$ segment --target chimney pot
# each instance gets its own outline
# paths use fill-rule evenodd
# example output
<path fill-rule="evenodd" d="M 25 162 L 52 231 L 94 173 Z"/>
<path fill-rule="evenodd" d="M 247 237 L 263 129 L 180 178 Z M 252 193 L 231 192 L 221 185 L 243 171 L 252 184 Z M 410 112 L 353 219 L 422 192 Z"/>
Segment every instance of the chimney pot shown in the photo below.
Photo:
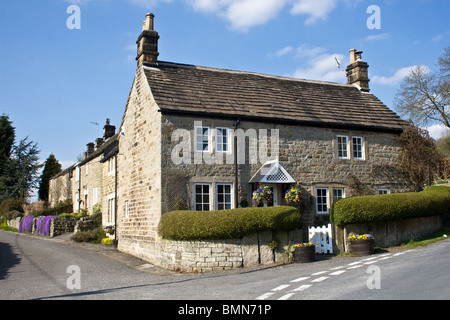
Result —
<path fill-rule="evenodd" d="M 348 84 L 355 84 L 359 87 L 361 91 L 366 92 L 370 92 L 369 85 L 370 80 L 368 76 L 368 69 L 369 65 L 362 60 L 362 55 L 363 51 L 358 50 L 354 49 L 350 49 L 350 63 L 346 70 L 347 80 L 348 78 Z"/>
<path fill-rule="evenodd" d="M 158 43 L 159 37 L 158 33 L 154 29 L 154 16 L 151 12 L 146 15 L 146 19 L 143 23 L 142 32 L 135 43 L 138 45 L 137 52 L 137 56 L 138 66 L 141 66 L 146 63 L 151 64 L 156 64 L 159 55 L 158 50 Z"/>

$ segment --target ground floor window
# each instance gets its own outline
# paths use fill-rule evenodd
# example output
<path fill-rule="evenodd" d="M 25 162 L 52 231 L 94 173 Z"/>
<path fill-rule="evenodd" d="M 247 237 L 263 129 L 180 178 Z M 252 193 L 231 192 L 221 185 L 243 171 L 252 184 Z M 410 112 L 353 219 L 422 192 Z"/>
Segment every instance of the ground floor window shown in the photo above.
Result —
<path fill-rule="evenodd" d="M 328 209 L 328 188 L 316 188 L 316 210 L 318 214 L 328 214 L 329 210 Z"/>
<path fill-rule="evenodd" d="M 380 188 L 379 190 L 378 188 L 378 193 L 379 195 L 384 194 L 389 194 L 390 192 L 391 191 L 387 188 Z"/>
<path fill-rule="evenodd" d="M 195 202 L 195 211 L 210 211 L 211 209 L 211 184 L 195 184 L 194 186 L 194 190 L 195 196 L 194 194 Z"/>
<path fill-rule="evenodd" d="M 109 196 L 108 198 L 108 202 L 107 213 L 108 221 L 106 222 L 110 223 L 114 222 L 115 218 L 115 198 L 114 196 Z"/>
<path fill-rule="evenodd" d="M 233 205 L 232 204 L 232 184 L 217 184 L 216 187 L 216 204 L 217 210 L 223 210 L 232 209 Z"/>
<path fill-rule="evenodd" d="M 344 194 L 344 189 L 342 188 L 333 188 L 333 202 L 337 201 L 345 197 Z"/>

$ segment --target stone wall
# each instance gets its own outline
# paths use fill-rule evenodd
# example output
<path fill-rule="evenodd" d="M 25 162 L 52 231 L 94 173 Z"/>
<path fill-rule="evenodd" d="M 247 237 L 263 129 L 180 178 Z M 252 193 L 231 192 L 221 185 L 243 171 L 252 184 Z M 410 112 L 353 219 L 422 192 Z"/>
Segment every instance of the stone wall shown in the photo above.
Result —
<path fill-rule="evenodd" d="M 51 179 L 49 183 L 49 200 L 48 200 L 51 208 L 62 202 L 66 202 L 69 198 L 73 200 L 72 195 L 72 168 L 68 168 L 62 172 L 57 176 Z"/>
<path fill-rule="evenodd" d="M 73 233 L 78 220 L 74 218 L 66 217 L 62 217 L 64 218 L 56 218 L 52 219 L 52 221 L 50 229 L 50 237 L 53 237 L 61 235 L 65 233 Z"/>
<path fill-rule="evenodd" d="M 138 67 L 125 112 L 120 130 L 119 141 L 118 170 L 119 174 L 118 203 L 118 210 L 117 215 L 118 223 L 117 236 L 119 240 L 118 245 L 119 250 L 136 256 L 152 262 L 156 261 L 158 236 L 157 229 L 161 215 L 161 158 L 169 156 L 161 153 L 161 115 L 152 94 L 142 67 Z"/>
<path fill-rule="evenodd" d="M 211 241 L 181 241 L 161 240 L 158 245 L 159 253 L 159 257 L 156 264 L 167 269 L 176 271 L 200 273 L 233 269 L 245 267 L 252 267 L 260 265 L 268 265 L 276 263 L 284 263 L 288 262 L 288 257 L 285 249 L 289 244 L 297 241 L 302 242 L 303 230 L 296 230 L 288 232 L 262 232 L 249 235 L 239 239 Z M 276 238 L 280 245 L 277 250 L 273 251 L 267 244 Z"/>
<path fill-rule="evenodd" d="M 351 233 L 360 234 L 372 234 L 375 240 L 375 246 L 385 248 L 393 246 L 396 246 L 414 239 L 420 239 L 430 235 L 434 232 L 441 228 L 445 218 L 444 216 L 437 215 L 435 216 L 414 218 L 396 221 L 381 222 L 377 223 L 357 224 L 348 225 L 344 227 L 340 227 L 334 226 L 334 240 L 335 242 L 334 249 L 337 254 L 341 252 L 350 252 L 350 246 L 347 238 Z"/>
<path fill-rule="evenodd" d="M 408 191 L 405 180 L 396 169 L 400 147 L 395 134 L 338 129 L 299 126 L 241 121 L 238 128 L 245 132 L 265 130 L 270 134 L 272 129 L 279 129 L 279 150 L 277 154 L 270 154 L 270 148 L 266 156 L 279 158 L 280 163 L 296 181 L 299 181 L 304 190 L 306 204 L 302 211 L 303 225 L 314 225 L 328 222 L 329 214 L 316 214 L 315 205 L 315 188 L 328 188 L 329 208 L 333 201 L 332 192 L 333 188 L 342 188 L 346 197 L 361 194 L 376 194 L 378 189 L 387 188 L 393 193 Z M 200 154 L 200 164 L 195 163 L 196 159 L 194 131 L 195 125 L 211 127 L 211 131 L 218 127 L 233 128 L 235 121 L 172 115 L 164 115 L 162 121 L 162 179 L 163 183 L 161 192 L 162 200 L 162 213 L 183 208 L 194 210 L 194 183 L 210 183 L 214 187 L 215 183 L 235 183 L 235 171 L 233 152 L 224 156 L 214 151 Z M 246 162 L 238 165 L 238 203 L 244 200 L 252 205 L 256 205 L 252 199 L 252 194 L 258 185 L 248 183 L 254 175 L 267 160 L 258 155 L 256 162 L 251 163 L 250 157 L 259 154 L 258 146 L 250 144 L 248 137 L 245 143 Z M 352 137 L 362 137 L 364 160 L 352 159 L 339 159 L 337 152 L 337 137 L 341 135 L 347 136 L 351 142 Z M 175 164 L 169 155 L 180 145 L 181 139 L 172 141 L 172 134 L 178 129 L 184 129 L 190 133 L 190 164 L 184 161 L 180 164 Z M 278 190 L 278 205 L 285 205 L 284 192 L 291 184 L 275 185 Z M 362 183 L 363 190 L 355 190 L 353 185 L 355 181 Z M 223 156 L 224 164 L 217 164 L 216 159 Z M 231 158 L 231 165 L 226 158 Z M 213 163 L 207 162 L 211 158 Z"/>

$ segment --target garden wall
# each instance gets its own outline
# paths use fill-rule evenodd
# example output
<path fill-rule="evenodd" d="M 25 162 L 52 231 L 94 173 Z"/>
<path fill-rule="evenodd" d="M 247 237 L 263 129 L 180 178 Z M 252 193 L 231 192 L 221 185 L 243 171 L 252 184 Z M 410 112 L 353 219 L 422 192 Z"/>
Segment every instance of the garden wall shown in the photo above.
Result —
<path fill-rule="evenodd" d="M 350 233 L 361 234 L 372 234 L 375 240 L 375 246 L 385 248 L 402 244 L 411 240 L 426 237 L 441 228 L 443 223 L 445 220 L 445 215 L 437 215 L 433 216 L 413 218 L 401 220 L 372 223 L 350 224 L 342 227 L 334 226 L 334 240 L 335 238 L 334 249 L 335 253 L 339 254 L 341 252 L 350 252 L 350 247 L 348 239 L 347 239 Z"/>
<path fill-rule="evenodd" d="M 74 218 L 65 217 L 63 218 L 49 217 L 51 221 L 48 226 L 48 230 L 45 231 L 43 235 L 47 235 L 53 237 L 66 233 L 73 233 L 78 220 Z M 19 217 L 8 221 L 8 226 L 17 229 L 21 232 L 25 232 L 33 234 L 37 232 L 37 222 L 40 217 L 34 218 L 31 223 L 31 216 L 27 216 L 23 217 Z M 24 225 L 24 219 L 30 219 L 26 225 L 29 225 L 26 229 Z M 20 227 L 22 222 L 22 228 Z"/>
<path fill-rule="evenodd" d="M 261 265 L 266 265 L 276 263 L 284 263 L 288 261 L 288 257 L 285 251 L 285 247 L 296 241 L 303 242 L 303 233 L 302 229 L 288 231 L 279 231 L 275 232 L 269 231 L 255 233 L 244 237 L 240 239 L 226 240 L 202 241 L 178 241 L 162 239 L 159 243 L 159 257 L 153 263 L 167 269 L 176 271 L 200 273 Z M 279 244 L 277 250 L 273 251 L 268 245 L 272 240 L 276 240 Z"/>

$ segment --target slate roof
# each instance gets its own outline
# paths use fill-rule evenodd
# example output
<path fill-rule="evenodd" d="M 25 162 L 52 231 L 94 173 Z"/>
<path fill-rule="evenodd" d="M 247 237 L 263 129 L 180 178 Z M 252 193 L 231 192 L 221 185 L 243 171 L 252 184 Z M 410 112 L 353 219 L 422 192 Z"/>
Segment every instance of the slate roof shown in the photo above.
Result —
<path fill-rule="evenodd" d="M 390 132 L 401 132 L 406 123 L 372 94 L 360 92 L 354 85 L 305 80 L 247 72 L 218 69 L 159 61 L 154 67 L 144 67 L 144 71 L 154 97 L 162 113 L 172 113 L 246 120 L 325 127 Z"/>

